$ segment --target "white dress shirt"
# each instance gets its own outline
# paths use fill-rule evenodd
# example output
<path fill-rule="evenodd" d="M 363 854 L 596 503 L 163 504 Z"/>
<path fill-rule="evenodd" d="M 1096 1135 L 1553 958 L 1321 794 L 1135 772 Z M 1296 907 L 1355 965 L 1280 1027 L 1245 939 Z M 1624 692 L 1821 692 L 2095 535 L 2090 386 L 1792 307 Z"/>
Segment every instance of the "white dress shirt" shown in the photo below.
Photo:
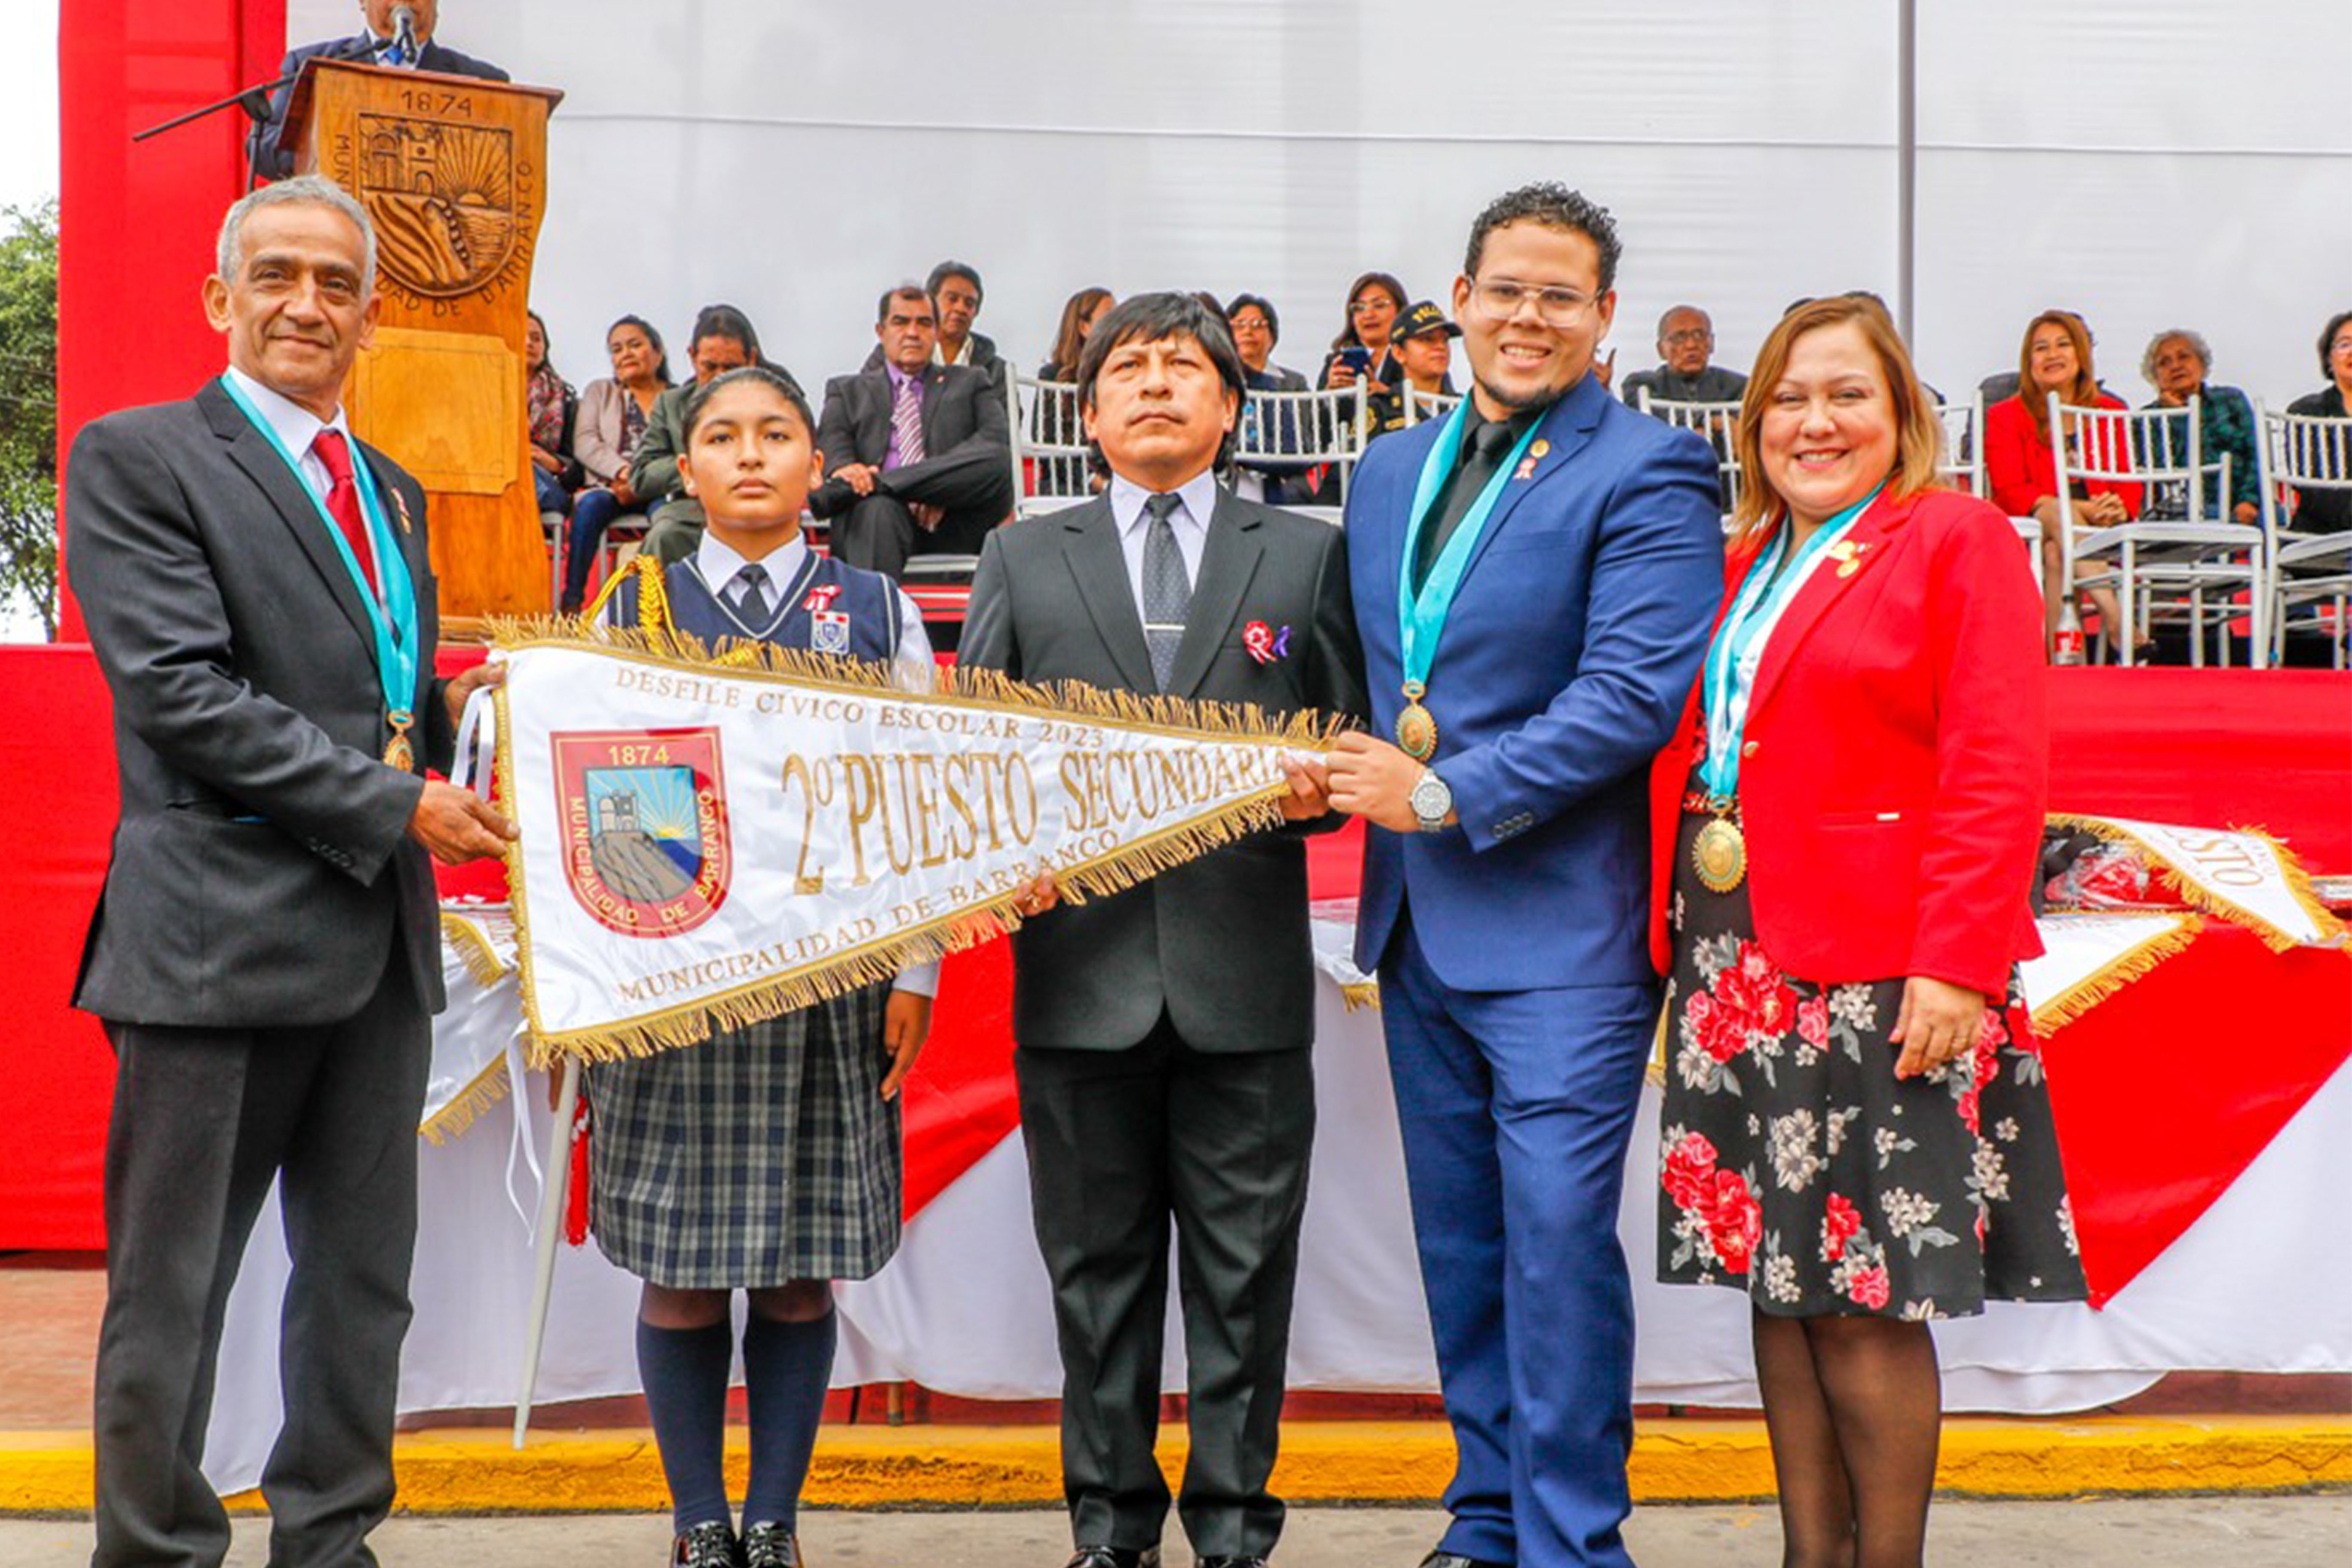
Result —
<path fill-rule="evenodd" d="M 938 668 L 919 612 L 902 591 L 897 591 L 900 629 L 898 651 L 892 667 L 894 681 L 904 690 L 929 691 Z M 742 589 L 738 578 L 749 563 L 706 527 L 695 557 L 696 567 L 712 590 L 730 608 L 737 608 Z M 804 538 L 798 536 L 758 563 L 768 574 L 767 595 L 779 614 L 784 608 L 780 596 L 793 584 L 808 559 L 809 549 Z M 898 976 L 893 988 L 931 998 L 938 994 L 940 963 L 934 961 L 908 967 Z"/>
<path fill-rule="evenodd" d="M 1114 475 L 1108 493 L 1139 622 L 1144 602 L 1144 560 L 1150 518 L 1144 504 L 1152 492 Z M 1217 490 L 1213 470 L 1204 470 L 1175 490 L 1181 502 L 1169 520 L 1186 568 L 1187 580 L 1196 591 Z"/>
<path fill-rule="evenodd" d="M 332 485 L 327 468 L 312 449 L 319 434 L 331 428 L 343 435 L 354 470 L 365 460 L 349 429 L 345 411 L 339 404 L 331 420 L 321 422 L 315 415 L 232 365 L 226 372 L 261 416 L 286 451 L 294 456 L 299 478 L 323 507 Z M 368 552 L 368 566 L 372 581 L 383 582 L 373 527 L 363 529 Z"/>

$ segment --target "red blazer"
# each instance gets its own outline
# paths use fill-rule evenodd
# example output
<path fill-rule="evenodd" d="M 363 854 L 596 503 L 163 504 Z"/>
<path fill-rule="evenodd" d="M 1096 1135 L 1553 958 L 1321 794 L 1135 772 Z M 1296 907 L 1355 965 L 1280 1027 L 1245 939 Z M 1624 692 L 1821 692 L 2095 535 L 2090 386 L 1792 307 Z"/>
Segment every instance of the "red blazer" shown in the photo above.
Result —
<path fill-rule="evenodd" d="M 1993 405 L 1985 415 L 1984 448 L 1987 476 L 1993 503 L 2010 516 L 2028 516 L 2038 500 L 2058 494 L 2053 448 L 2036 424 L 2021 394 Z M 2092 479 L 2083 482 L 2093 495 L 2113 493 L 2121 498 L 2129 516 L 2137 519 L 2142 507 L 2143 488 L 2140 484 Z M 2120 410 L 2127 405 L 2111 395 L 2100 394 L 2097 406 Z M 2123 467 L 2104 455 L 2094 453 L 2102 467 Z"/>
<path fill-rule="evenodd" d="M 1807 582 L 1767 644 L 1751 701 L 1738 784 L 1752 906 L 1759 943 L 1788 973 L 1822 984 L 1925 975 L 2000 997 L 2013 961 L 2042 952 L 2027 900 L 2042 837 L 2048 762 L 2042 598 L 2013 527 L 1992 505 L 1958 492 L 1934 491 L 1876 505 L 1850 531 L 1854 572 L 1827 563 Z M 1653 956 L 1663 973 L 1670 961 L 1665 917 L 1681 803 L 1704 731 L 1701 696 L 1695 686 L 1676 732 L 1654 768 Z M 1727 603 L 1758 553 L 1737 550 L 1727 565 Z"/>

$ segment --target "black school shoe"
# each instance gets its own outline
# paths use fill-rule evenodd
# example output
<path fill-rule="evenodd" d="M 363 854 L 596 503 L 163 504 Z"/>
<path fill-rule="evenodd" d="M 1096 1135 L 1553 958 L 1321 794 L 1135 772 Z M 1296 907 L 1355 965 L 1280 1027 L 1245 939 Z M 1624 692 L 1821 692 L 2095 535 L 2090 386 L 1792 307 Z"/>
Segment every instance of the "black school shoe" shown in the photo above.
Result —
<path fill-rule="evenodd" d="M 804 1568 L 795 1532 L 773 1521 L 747 1524 L 742 1537 L 740 1560 L 745 1568 Z"/>
<path fill-rule="evenodd" d="M 743 1568 L 743 1554 L 730 1523 L 713 1520 L 695 1526 L 675 1537 L 671 1563 L 674 1568 Z"/>

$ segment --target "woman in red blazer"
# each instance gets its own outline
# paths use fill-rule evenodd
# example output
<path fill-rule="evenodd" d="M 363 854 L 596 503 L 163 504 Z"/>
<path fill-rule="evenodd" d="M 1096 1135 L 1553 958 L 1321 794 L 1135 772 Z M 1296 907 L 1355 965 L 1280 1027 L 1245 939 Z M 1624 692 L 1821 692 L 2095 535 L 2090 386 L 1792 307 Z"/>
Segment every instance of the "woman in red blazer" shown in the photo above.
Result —
<path fill-rule="evenodd" d="M 1940 426 L 1883 306 L 1849 296 L 1813 301 L 1785 317 L 1760 352 L 1734 438 L 1750 483 L 1729 564 L 1727 601 L 1684 721 L 1656 770 L 1655 958 L 1670 976 L 1659 1257 L 1665 1281 L 1722 1284 L 1747 1291 L 1790 1563 L 1918 1563 L 1941 1420 L 1937 1365 L 1927 1320 L 1977 1313 L 1987 1298 L 2079 1300 L 2085 1295 L 2040 1062 L 2016 992 L 2015 961 L 2040 952 L 2027 901 L 2041 836 L 2045 763 L 2044 672 L 2032 574 L 2010 522 L 1991 505 L 1934 487 Z"/>
<path fill-rule="evenodd" d="M 2051 309 L 2029 323 L 2020 352 L 2020 393 L 1987 410 L 1984 440 L 1986 472 L 1994 504 L 2011 517 L 2032 517 L 2042 524 L 2045 635 L 2056 629 L 2063 591 L 2061 534 L 2063 512 L 2056 478 L 2055 452 L 2049 426 L 2048 395 L 2054 390 L 2067 406 L 2125 410 L 2125 403 L 2099 389 L 2093 367 L 2091 336 L 2082 319 L 2071 312 Z M 2073 510 L 2077 527 L 2111 527 L 2139 516 L 2144 488 L 2129 481 L 2090 479 L 2077 481 Z M 2091 589 L 2089 597 L 2110 627 L 2122 626 L 2119 604 L 2112 589 Z M 2095 447 L 2092 457 L 2101 468 L 2128 468 Z M 2072 427 L 2062 433 L 2072 448 L 2080 438 Z"/>

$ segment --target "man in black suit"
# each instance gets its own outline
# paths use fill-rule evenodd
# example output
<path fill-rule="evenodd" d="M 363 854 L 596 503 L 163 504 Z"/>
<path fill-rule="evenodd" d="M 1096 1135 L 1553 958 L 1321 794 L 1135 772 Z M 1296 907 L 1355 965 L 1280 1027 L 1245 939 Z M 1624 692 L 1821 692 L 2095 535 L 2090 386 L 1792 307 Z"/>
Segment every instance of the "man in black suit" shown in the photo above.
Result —
<path fill-rule="evenodd" d="M 430 1016 L 443 1003 L 432 853 L 452 862 L 499 852 L 512 830 L 486 803 L 421 771 L 449 764 L 457 714 L 488 667 L 446 684 L 433 675 L 436 623 L 423 489 L 387 458 L 351 438 L 339 392 L 375 320 L 373 237 L 363 208 L 327 180 L 308 175 L 261 188 L 229 210 L 205 306 L 227 342 L 229 370 L 190 400 L 118 412 L 88 425 L 72 446 L 66 501 L 71 581 L 113 699 L 121 806 L 106 883 L 88 936 L 74 1001 L 103 1020 L 119 1064 L 105 1166 L 109 1288 L 96 1373 L 97 1568 L 217 1568 L 231 1541 L 227 1518 L 200 1470 L 224 1311 L 251 1226 L 274 1178 L 280 1178 L 290 1274 L 280 1344 L 287 1415 L 261 1480 L 272 1518 L 271 1562 L 290 1568 L 349 1568 L 392 1503 L 394 1405 L 415 1230 L 417 1131 L 429 1058 Z"/>
<path fill-rule="evenodd" d="M 361 0 L 364 26 L 359 35 L 302 46 L 289 52 L 280 65 L 279 77 L 293 78 L 310 58 L 321 58 L 402 69 L 415 69 L 502 82 L 511 79 L 505 69 L 435 42 L 439 0 Z M 268 118 L 253 128 L 247 141 L 250 174 L 256 182 L 286 178 L 293 172 L 295 148 L 282 144 L 291 83 L 271 94 Z M 409 25 L 405 37 L 400 25 L 404 10 Z"/>
<path fill-rule="evenodd" d="M 1193 1549 L 1213 1568 L 1261 1563 L 1275 1545 L 1285 1510 L 1267 1487 L 1276 1455 L 1315 1101 L 1310 1065 L 1314 984 L 1303 833 L 1328 826 L 1320 767 L 1293 768 L 1292 826 L 1231 845 L 1119 895 L 1057 910 L 1050 881 L 1024 890 L 1024 927 L 1013 936 L 1015 1061 L 1037 1236 L 1051 1276 L 1065 1375 L 1062 1455 L 1078 1568 L 1147 1568 L 1155 1563 L 1170 1495 L 1154 1460 L 1171 1218 L 1177 1227 L 1192 1441 L 1178 1508 Z M 1097 322 L 1077 368 L 1085 425 L 1113 476 L 1103 497 L 995 531 L 982 552 L 962 641 L 963 660 L 1021 679 L 1353 717 L 1367 710 L 1341 532 L 1325 524 L 1239 499 L 1215 483 L 1244 395 L 1244 370 L 1222 317 L 1188 294 L 1130 298 Z"/>
<path fill-rule="evenodd" d="M 899 577 L 911 553 L 977 554 L 989 531 L 1009 513 L 1013 501 L 1007 411 L 1002 392 L 981 369 L 936 364 L 937 317 L 928 292 L 909 283 L 884 293 L 877 310 L 881 366 L 828 381 L 817 435 L 827 477 L 807 503 L 814 516 L 833 519 L 834 552 L 850 563 Z"/>

